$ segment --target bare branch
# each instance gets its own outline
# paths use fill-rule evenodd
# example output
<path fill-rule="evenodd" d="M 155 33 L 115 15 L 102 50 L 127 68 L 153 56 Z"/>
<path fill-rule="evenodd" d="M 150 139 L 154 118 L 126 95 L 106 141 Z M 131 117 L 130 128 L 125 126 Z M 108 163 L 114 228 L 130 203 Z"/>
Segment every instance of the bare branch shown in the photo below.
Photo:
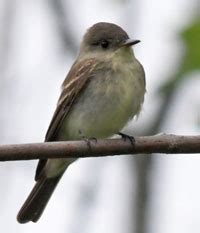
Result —
<path fill-rule="evenodd" d="M 135 144 L 133 145 L 129 140 L 117 139 L 104 139 L 96 141 L 91 139 L 89 144 L 85 141 L 72 141 L 58 142 L 36 143 L 25 144 L 7 145 L 0 145 L 0 161 L 28 160 L 36 159 L 55 158 L 67 158 L 72 157 L 77 158 L 82 157 L 98 157 L 115 155 L 128 154 L 138 154 L 142 153 L 146 154 L 157 153 L 173 154 L 184 153 L 200 153 L 200 136 L 185 136 L 169 135 L 164 134 L 160 135 L 139 137 L 135 137 Z"/>

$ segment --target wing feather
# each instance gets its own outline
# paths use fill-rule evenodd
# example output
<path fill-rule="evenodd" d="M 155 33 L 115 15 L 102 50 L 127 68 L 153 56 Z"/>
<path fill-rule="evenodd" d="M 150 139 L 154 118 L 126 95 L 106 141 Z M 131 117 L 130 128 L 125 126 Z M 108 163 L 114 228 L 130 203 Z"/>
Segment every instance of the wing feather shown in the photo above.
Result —
<path fill-rule="evenodd" d="M 73 104 L 77 97 L 81 92 L 81 91 L 86 84 L 88 80 L 92 77 L 92 73 L 96 64 L 96 60 L 94 59 L 88 59 L 81 62 L 77 63 L 74 64 L 68 74 L 62 85 L 62 91 L 58 101 L 57 107 L 55 111 L 46 134 L 45 141 L 45 142 L 52 141 L 56 141 L 56 137 L 59 130 L 63 122 L 63 121 L 69 112 Z M 35 180 L 39 180 L 38 179 L 45 165 L 47 160 L 43 159 L 40 159 L 36 171 Z"/>

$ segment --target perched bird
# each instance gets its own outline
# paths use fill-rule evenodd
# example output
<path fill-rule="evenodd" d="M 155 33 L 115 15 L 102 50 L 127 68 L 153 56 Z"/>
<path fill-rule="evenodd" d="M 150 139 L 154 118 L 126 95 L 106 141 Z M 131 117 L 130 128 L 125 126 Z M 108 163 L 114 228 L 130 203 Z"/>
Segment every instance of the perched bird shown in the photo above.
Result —
<path fill-rule="evenodd" d="M 143 67 L 135 57 L 131 46 L 137 44 L 140 40 L 131 40 L 125 31 L 120 27 L 111 23 L 100 22 L 89 28 L 83 38 L 78 56 L 62 85 L 62 91 L 57 106 L 46 135 L 45 142 L 54 141 L 77 140 L 84 138 L 91 138 L 93 137 L 97 139 L 109 137 L 119 132 L 125 125 L 130 120 L 140 112 L 142 104 L 144 100 L 145 88 L 145 76 Z M 36 184 L 19 212 L 17 218 L 20 223 L 25 223 L 29 221 L 35 222 L 39 219 L 55 188 L 68 166 L 76 159 L 41 159 L 38 164 L 35 178 Z"/>

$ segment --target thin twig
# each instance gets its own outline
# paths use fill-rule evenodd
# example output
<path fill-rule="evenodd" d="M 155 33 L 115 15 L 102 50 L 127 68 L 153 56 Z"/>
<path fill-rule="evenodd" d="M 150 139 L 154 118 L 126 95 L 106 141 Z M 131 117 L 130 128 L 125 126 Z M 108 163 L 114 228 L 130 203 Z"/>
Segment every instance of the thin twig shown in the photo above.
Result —
<path fill-rule="evenodd" d="M 6 145 L 0 145 L 0 161 L 28 160 L 38 159 L 53 158 L 62 158 L 97 157 L 118 155 L 127 154 L 135 154 L 142 153 L 146 154 L 157 153 L 173 154 L 186 153 L 200 153 L 200 136 L 187 136 L 169 135 L 164 134 L 160 135 L 140 137 L 135 137 L 135 141 L 134 146 L 129 140 L 119 139 L 113 139 L 91 140 L 89 147 L 87 142 L 83 141 L 73 141 L 57 142 L 35 143 L 26 144 Z"/>

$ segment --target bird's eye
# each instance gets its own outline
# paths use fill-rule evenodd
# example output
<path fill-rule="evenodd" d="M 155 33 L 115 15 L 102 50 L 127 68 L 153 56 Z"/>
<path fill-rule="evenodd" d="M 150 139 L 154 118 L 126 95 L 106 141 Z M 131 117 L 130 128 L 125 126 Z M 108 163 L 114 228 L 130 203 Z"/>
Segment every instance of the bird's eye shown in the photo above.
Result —
<path fill-rule="evenodd" d="M 100 44 L 101 44 L 101 47 L 105 49 L 108 48 L 109 44 L 109 41 L 105 40 L 102 40 Z"/>

